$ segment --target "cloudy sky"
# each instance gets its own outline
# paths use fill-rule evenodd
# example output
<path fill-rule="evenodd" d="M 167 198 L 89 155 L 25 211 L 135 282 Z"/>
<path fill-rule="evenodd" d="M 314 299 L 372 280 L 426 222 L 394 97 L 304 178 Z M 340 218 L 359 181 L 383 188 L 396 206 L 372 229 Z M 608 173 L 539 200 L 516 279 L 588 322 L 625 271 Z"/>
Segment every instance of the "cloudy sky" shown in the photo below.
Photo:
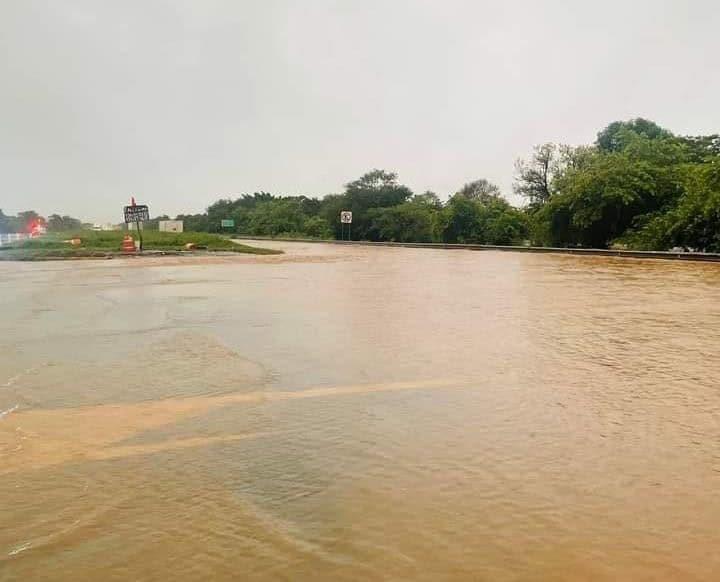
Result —
<path fill-rule="evenodd" d="M 607 0 L 600 2 L 545 0 L 468 1 L 450 0 L 121 0 L 0 0 L 0 206 L 7 214 L 30 208 L 47 214 L 60 211 L 93 221 L 120 221 L 122 205 L 134 194 L 156 214 L 200 211 L 217 198 L 260 190 L 286 194 L 322 195 L 342 190 L 343 184 L 374 167 L 397 170 L 402 181 L 417 191 L 431 189 L 446 197 L 467 181 L 483 176 L 497 183 L 510 198 L 514 161 L 540 142 L 588 143 L 609 121 L 645 116 L 682 135 L 720 132 L 720 4 L 715 0 Z"/>

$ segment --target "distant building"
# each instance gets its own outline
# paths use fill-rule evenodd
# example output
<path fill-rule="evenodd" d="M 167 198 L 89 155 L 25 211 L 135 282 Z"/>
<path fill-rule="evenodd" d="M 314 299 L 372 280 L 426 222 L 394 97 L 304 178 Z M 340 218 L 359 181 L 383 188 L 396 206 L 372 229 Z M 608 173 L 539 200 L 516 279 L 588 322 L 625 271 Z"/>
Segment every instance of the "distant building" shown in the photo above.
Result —
<path fill-rule="evenodd" d="M 182 233 L 184 228 L 184 222 L 181 220 L 162 220 L 158 222 L 159 230 L 161 232 L 165 232 Z"/>

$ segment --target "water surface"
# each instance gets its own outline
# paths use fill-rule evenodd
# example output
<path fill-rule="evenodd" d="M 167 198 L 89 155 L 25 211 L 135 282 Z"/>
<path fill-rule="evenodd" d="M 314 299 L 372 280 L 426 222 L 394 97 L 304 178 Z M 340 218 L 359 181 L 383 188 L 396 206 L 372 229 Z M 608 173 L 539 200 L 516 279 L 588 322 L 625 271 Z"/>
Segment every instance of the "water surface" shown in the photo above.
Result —
<path fill-rule="evenodd" d="M 720 576 L 720 324 L 719 265 L 572 256 L 271 243 L 287 251 L 283 256 L 0 264 L 0 580 L 204 580 L 399 580 L 717 580 Z"/>

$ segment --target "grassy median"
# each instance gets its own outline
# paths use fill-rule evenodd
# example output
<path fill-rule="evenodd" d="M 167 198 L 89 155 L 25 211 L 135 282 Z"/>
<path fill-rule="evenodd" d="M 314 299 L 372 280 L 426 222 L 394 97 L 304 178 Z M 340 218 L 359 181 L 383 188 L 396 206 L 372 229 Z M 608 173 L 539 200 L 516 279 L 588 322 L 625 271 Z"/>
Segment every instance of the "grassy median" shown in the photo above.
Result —
<path fill-rule="evenodd" d="M 121 254 L 121 247 L 126 231 L 96 231 L 89 230 L 77 232 L 53 233 L 41 237 L 20 241 L 11 245 L 0 247 L 0 260 L 36 260 L 86 258 L 108 258 Z M 229 252 L 265 255 L 270 254 L 278 254 L 282 251 L 249 246 L 233 242 L 229 238 L 216 234 L 192 232 L 176 233 L 168 233 L 148 230 L 143 232 L 144 251 L 179 253 L 187 250 L 185 245 L 192 244 L 197 252 Z M 69 241 L 73 239 L 80 239 L 80 245 L 72 245 Z M 132 232 L 132 236 L 137 239 L 137 233 Z"/>

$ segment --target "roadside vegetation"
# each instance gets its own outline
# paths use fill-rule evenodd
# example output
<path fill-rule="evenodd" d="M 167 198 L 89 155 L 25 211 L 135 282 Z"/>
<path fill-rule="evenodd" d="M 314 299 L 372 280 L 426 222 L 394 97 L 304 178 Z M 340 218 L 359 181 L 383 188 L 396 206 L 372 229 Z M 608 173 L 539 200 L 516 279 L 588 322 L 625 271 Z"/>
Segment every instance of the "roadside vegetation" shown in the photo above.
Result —
<path fill-rule="evenodd" d="M 520 243 L 526 238 L 528 230 L 527 216 L 522 210 L 515 208 L 503 197 L 497 187 L 483 179 L 465 185 L 445 203 L 433 192 L 414 193 L 409 187 L 400 183 L 396 173 L 376 169 L 347 184 L 342 194 L 330 194 L 321 199 L 302 196 L 277 197 L 265 192 L 243 195 L 236 199 L 222 199 L 211 205 L 204 214 L 178 216 L 188 229 L 214 232 L 228 232 L 221 227 L 221 219 L 234 220 L 233 232 L 241 235 L 300 238 L 339 239 L 343 236 L 343 228 L 339 221 L 340 210 L 353 211 L 353 220 L 350 230 L 351 240 L 506 244 Z M 345 225 L 344 234 L 348 238 L 348 229 Z"/>
<path fill-rule="evenodd" d="M 354 212 L 350 235 L 353 240 L 417 242 L 472 243 L 499 245 L 528 244 L 543 246 L 665 250 L 678 247 L 689 250 L 720 252 L 720 135 L 679 136 L 644 118 L 612 123 L 599 132 L 593 144 L 576 146 L 548 143 L 538 145 L 527 159 L 517 160 L 513 192 L 524 202 L 520 208 L 510 204 L 497 186 L 482 178 L 459 186 L 456 192 L 438 194 L 430 191 L 416 193 L 400 182 L 396 173 L 376 169 L 347 184 L 341 192 L 318 197 L 273 195 L 264 191 L 217 200 L 203 213 L 175 217 L 184 221 L 185 230 L 214 234 L 323 239 L 340 239 L 344 231 L 338 219 L 341 209 Z M 0 232 L 14 232 L 13 227 L 44 219 L 31 211 L 10 218 L 0 211 Z M 48 232 L 75 230 L 80 221 L 68 216 L 53 215 L 46 222 Z M 145 226 L 149 249 L 153 243 L 150 234 L 164 216 L 158 216 Z M 233 227 L 222 228 L 222 221 L 232 221 Z M 96 246 L 104 243 L 100 234 Z"/>
<path fill-rule="evenodd" d="M 78 230 L 80 231 L 54 232 L 42 237 L 27 239 L 0 248 L 0 259 L 23 260 L 37 260 L 55 258 L 73 258 L 113 256 L 119 252 L 126 232 L 120 231 L 106 231 Z M 186 245 L 193 244 L 196 250 L 215 252 L 219 251 L 255 254 L 276 254 L 281 251 L 266 249 L 235 243 L 228 238 L 217 234 L 192 232 L 182 233 L 168 233 L 143 230 L 144 251 L 153 251 L 177 252 L 186 250 Z M 70 242 L 73 238 L 79 240 L 79 244 L 74 245 Z M 130 233 L 136 238 L 137 233 Z"/>
<path fill-rule="evenodd" d="M 525 211 L 528 216 L 532 240 L 537 244 L 552 246 L 574 246 L 604 248 L 611 246 L 642 250 L 664 250 L 679 247 L 690 250 L 720 252 L 720 136 L 677 136 L 650 121 L 636 119 L 626 122 L 614 122 L 599 133 L 593 145 L 576 147 L 560 146 L 549 143 L 537 147 L 529 160 L 518 162 L 515 190 L 529 201 Z"/>

